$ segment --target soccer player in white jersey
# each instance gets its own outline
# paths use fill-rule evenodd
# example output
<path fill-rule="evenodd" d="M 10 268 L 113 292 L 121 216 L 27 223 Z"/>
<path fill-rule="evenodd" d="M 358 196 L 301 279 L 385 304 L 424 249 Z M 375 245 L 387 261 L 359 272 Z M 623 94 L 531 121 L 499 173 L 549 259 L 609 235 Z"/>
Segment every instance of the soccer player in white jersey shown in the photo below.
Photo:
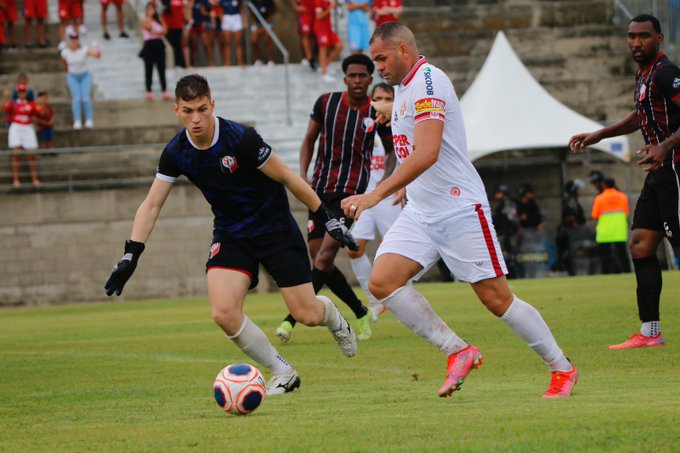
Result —
<path fill-rule="evenodd" d="M 373 322 L 377 321 L 378 316 L 386 309 L 368 290 L 368 283 L 372 270 L 372 264 L 370 258 L 365 254 L 367 242 L 375 239 L 376 229 L 382 238 L 401 212 L 404 192 L 402 189 L 401 193 L 391 195 L 369 210 L 365 211 L 362 216 L 352 227 L 351 231 L 360 249 L 356 251 L 347 250 L 351 266 L 357 280 L 369 299 L 369 306 Z M 394 153 L 387 157 L 381 139 L 376 135 L 372 156 L 370 177 L 366 192 L 371 192 L 384 177 L 386 167 L 394 167 Z M 394 102 L 394 89 L 390 85 L 383 82 L 373 87 L 372 96 L 373 101 L 380 102 Z M 369 339 L 362 333 L 356 337 L 362 340 Z"/>
<path fill-rule="evenodd" d="M 578 377 L 576 369 L 565 356 L 538 311 L 512 293 L 505 278 L 507 271 L 491 220 L 490 210 L 483 183 L 467 155 L 465 130 L 459 104 L 453 86 L 446 75 L 419 55 L 414 35 L 405 25 L 392 22 L 377 27 L 370 41 L 370 54 L 383 78 L 396 89 L 391 113 L 382 106 L 376 107 L 390 116 L 395 150 L 400 165 L 371 192 L 346 198 L 341 202 L 345 213 L 359 219 L 363 212 L 400 188 L 406 187 L 409 201 L 379 246 L 368 288 L 401 322 L 447 355 L 447 378 L 438 393 L 442 397 L 448 397 L 459 388 L 472 369 L 481 366 L 483 357 L 479 349 L 465 342 L 436 314 L 428 301 L 406 282 L 418 277 L 441 256 L 457 280 L 469 282 L 481 302 L 494 314 L 499 317 L 543 359 L 550 369 L 552 380 L 543 398 L 569 397 Z"/>

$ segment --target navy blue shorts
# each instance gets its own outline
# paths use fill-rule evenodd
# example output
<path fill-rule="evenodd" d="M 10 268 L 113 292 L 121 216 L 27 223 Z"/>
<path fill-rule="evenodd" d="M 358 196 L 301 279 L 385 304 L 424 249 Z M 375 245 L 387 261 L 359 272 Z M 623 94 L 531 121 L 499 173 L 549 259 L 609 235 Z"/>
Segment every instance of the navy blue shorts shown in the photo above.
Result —
<path fill-rule="evenodd" d="M 43 142 L 52 141 L 53 139 L 53 127 L 45 127 L 38 130 L 37 134 L 37 138 L 39 142 Z"/>
<path fill-rule="evenodd" d="M 351 194 L 339 193 L 332 193 L 328 194 L 318 194 L 321 200 L 336 218 L 343 220 L 348 229 L 352 226 L 354 219 L 345 217 L 343 211 L 340 206 L 343 199 L 351 196 Z M 308 212 L 307 233 L 307 240 L 310 241 L 323 238 L 326 231 L 325 226 L 316 220 L 311 212 Z"/>
<path fill-rule="evenodd" d="M 678 187 L 680 179 L 678 166 L 666 163 L 663 167 L 647 175 L 640 195 L 637 202 L 633 218 L 632 229 L 646 229 L 663 232 L 673 247 L 680 247 L 680 223 L 678 207 L 679 200 Z"/>
<path fill-rule="evenodd" d="M 221 269 L 228 269 L 240 271 L 249 276 L 251 283 L 249 288 L 252 289 L 258 285 L 258 271 L 260 263 L 274 280 L 279 288 L 298 286 L 312 281 L 311 268 L 305 241 L 296 224 L 286 231 L 276 232 L 249 238 L 234 238 L 215 230 L 208 260 L 206 264 L 206 271 L 216 268 Z"/>

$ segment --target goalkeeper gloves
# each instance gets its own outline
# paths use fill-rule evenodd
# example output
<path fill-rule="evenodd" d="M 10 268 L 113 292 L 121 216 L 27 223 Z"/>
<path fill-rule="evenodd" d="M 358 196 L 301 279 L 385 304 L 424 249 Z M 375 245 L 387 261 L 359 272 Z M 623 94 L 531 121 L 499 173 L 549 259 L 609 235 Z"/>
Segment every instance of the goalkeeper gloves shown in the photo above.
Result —
<path fill-rule="evenodd" d="M 104 287 L 108 296 L 110 296 L 115 292 L 118 296 L 121 294 L 125 284 L 132 275 L 137 265 L 138 260 L 145 247 L 144 243 L 138 242 L 128 239 L 125 243 L 124 254 L 120 261 L 114 267 L 105 283 Z"/>
<path fill-rule="evenodd" d="M 359 250 L 359 246 L 348 229 L 341 220 L 334 216 L 332 212 L 322 203 L 320 206 L 313 214 L 316 219 L 324 224 L 326 230 L 330 236 L 340 243 L 343 247 L 346 246 L 351 250 L 355 251 Z"/>

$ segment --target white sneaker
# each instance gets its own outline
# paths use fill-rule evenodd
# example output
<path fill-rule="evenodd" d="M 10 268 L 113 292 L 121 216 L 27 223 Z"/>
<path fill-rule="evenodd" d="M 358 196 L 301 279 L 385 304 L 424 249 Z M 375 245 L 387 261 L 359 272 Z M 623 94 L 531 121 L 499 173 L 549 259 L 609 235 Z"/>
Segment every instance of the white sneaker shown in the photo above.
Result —
<path fill-rule="evenodd" d="M 296 388 L 300 387 L 301 380 L 297 372 L 294 370 L 292 374 L 278 375 L 273 375 L 267 385 L 267 396 L 283 394 L 294 391 Z"/>
<path fill-rule="evenodd" d="M 306 59 L 303 58 L 300 63 L 301 63 L 302 66 L 306 67 L 310 67 L 310 62 Z"/>
<path fill-rule="evenodd" d="M 82 122 L 79 120 L 75 120 L 73 124 L 73 128 L 74 130 L 78 130 L 82 129 Z"/>
<path fill-rule="evenodd" d="M 267 63 L 267 66 L 270 67 L 274 67 L 275 65 L 275 63 L 271 60 L 270 59 Z"/>
<path fill-rule="evenodd" d="M 355 335 L 346 319 L 341 315 L 341 328 L 336 331 L 331 331 L 339 348 L 345 356 L 350 357 L 354 356 L 357 351 L 357 343 Z"/>
<path fill-rule="evenodd" d="M 86 128 L 91 129 L 93 126 L 93 120 L 89 119 L 87 121 L 86 119 L 85 126 Z"/>
<path fill-rule="evenodd" d="M 254 66 L 262 66 L 263 64 L 264 63 L 260 60 L 256 60 L 253 65 Z"/>
<path fill-rule="evenodd" d="M 327 73 L 327 74 L 321 76 L 322 81 L 326 82 L 331 83 L 336 81 L 336 78 L 331 75 Z"/>

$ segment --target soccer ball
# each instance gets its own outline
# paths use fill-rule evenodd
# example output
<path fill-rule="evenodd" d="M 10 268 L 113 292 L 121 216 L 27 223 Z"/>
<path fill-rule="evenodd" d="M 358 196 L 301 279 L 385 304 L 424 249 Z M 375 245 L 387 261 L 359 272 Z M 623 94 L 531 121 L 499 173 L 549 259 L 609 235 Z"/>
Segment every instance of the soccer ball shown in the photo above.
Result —
<path fill-rule="evenodd" d="M 215 379 L 213 387 L 215 399 L 217 403 L 225 412 L 237 415 L 245 415 L 254 411 L 261 405 L 265 398 L 266 394 L 266 390 L 265 381 L 262 374 L 257 368 L 245 363 L 238 363 L 228 365 L 219 372 Z"/>

